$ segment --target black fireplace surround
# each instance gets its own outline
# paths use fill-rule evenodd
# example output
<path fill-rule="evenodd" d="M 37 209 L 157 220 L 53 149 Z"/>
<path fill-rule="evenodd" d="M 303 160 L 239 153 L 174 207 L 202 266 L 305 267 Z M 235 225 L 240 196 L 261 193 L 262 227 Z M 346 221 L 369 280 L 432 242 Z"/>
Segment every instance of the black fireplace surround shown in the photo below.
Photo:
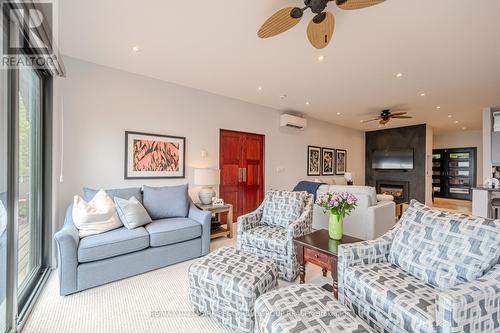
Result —
<path fill-rule="evenodd" d="M 426 150 L 426 124 L 418 125 L 366 132 L 366 147 L 365 164 L 366 184 L 377 188 L 377 193 L 381 193 L 379 184 L 384 184 L 397 190 L 402 188 L 404 193 L 403 199 L 397 198 L 396 202 L 400 201 L 409 202 L 412 198 L 425 203 L 425 172 Z M 380 170 L 372 168 L 373 152 L 386 149 L 413 149 L 414 155 L 414 164 L 413 169 L 403 170 Z"/>

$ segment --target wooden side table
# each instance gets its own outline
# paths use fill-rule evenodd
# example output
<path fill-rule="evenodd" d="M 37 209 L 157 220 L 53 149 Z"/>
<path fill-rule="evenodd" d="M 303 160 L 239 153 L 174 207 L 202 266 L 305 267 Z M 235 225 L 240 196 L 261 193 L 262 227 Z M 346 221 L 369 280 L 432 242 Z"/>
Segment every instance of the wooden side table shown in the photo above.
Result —
<path fill-rule="evenodd" d="M 226 226 L 222 225 L 217 229 L 211 231 L 211 239 L 220 237 L 224 237 L 233 238 L 233 206 L 230 204 L 225 204 L 221 206 L 219 205 L 210 205 L 196 204 L 197 207 L 202 210 L 209 211 L 213 214 L 217 215 L 223 213 L 227 213 L 227 222 Z"/>
<path fill-rule="evenodd" d="M 299 265 L 300 282 L 301 284 L 305 283 L 306 265 L 307 262 L 314 264 L 322 268 L 323 276 L 326 276 L 328 271 L 330 271 L 333 281 L 332 285 L 327 289 L 333 292 L 335 297 L 338 298 L 338 289 L 337 280 L 338 282 L 337 263 L 338 259 L 337 256 L 338 246 L 341 244 L 346 244 L 364 241 L 360 239 L 346 235 L 344 235 L 342 240 L 333 240 L 329 238 L 328 230 L 321 229 L 298 238 L 294 239 Z"/>

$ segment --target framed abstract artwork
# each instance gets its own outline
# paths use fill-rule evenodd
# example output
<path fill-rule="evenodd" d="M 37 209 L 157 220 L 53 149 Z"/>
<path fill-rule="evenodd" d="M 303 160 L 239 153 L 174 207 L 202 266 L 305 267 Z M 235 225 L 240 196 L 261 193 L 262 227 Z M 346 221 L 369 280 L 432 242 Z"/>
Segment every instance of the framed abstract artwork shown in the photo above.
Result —
<path fill-rule="evenodd" d="M 322 171 L 322 175 L 326 175 L 328 176 L 335 175 L 335 149 L 327 148 L 322 148 L 321 153 L 321 159 L 322 161 L 321 165 Z"/>
<path fill-rule="evenodd" d="M 125 131 L 125 179 L 142 179 L 165 178 L 185 178 L 185 138 L 181 137 Z"/>
<path fill-rule="evenodd" d="M 312 146 L 308 146 L 307 157 L 307 175 L 310 176 L 319 176 L 321 173 L 321 149 L 320 147 Z"/>
<path fill-rule="evenodd" d="M 335 162 L 336 168 L 336 174 L 339 175 L 344 175 L 346 171 L 347 167 L 347 151 L 345 150 L 337 149 L 336 152 L 336 164 Z"/>

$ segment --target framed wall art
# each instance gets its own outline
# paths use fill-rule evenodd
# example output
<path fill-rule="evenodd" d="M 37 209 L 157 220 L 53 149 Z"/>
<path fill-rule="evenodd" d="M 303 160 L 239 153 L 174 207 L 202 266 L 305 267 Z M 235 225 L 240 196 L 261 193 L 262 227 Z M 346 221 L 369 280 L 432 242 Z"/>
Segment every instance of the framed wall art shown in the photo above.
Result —
<path fill-rule="evenodd" d="M 327 148 L 322 148 L 321 153 L 321 158 L 322 162 L 321 165 L 322 171 L 322 175 L 330 176 L 335 175 L 335 149 Z"/>
<path fill-rule="evenodd" d="M 312 146 L 308 146 L 307 155 L 307 175 L 310 176 L 319 176 L 321 173 L 321 149 L 320 147 Z"/>
<path fill-rule="evenodd" d="M 344 175 L 347 169 L 347 151 L 345 150 L 337 149 L 336 152 L 336 163 L 335 161 L 336 169 L 336 174 L 339 175 Z"/>
<path fill-rule="evenodd" d="M 185 178 L 185 138 L 174 136 L 125 131 L 125 179 L 142 179 L 165 178 Z"/>

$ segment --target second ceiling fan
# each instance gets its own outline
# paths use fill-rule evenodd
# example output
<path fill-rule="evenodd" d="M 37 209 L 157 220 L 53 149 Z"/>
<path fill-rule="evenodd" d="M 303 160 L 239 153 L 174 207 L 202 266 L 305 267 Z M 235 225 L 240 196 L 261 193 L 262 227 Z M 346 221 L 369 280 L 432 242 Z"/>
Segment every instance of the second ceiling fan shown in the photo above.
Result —
<path fill-rule="evenodd" d="M 335 20 L 334 15 L 330 12 L 325 10 L 330 1 L 335 1 L 337 6 L 342 9 L 347 10 L 359 9 L 376 5 L 386 0 L 304 0 L 305 7 L 289 7 L 281 9 L 270 17 L 261 27 L 258 32 L 259 38 L 267 38 L 275 36 L 284 32 L 290 29 L 299 23 L 305 11 L 309 9 L 316 15 L 310 20 L 307 30 L 307 35 L 310 42 L 316 49 L 321 49 L 327 46 L 331 40 L 333 35 L 335 24 Z"/>

